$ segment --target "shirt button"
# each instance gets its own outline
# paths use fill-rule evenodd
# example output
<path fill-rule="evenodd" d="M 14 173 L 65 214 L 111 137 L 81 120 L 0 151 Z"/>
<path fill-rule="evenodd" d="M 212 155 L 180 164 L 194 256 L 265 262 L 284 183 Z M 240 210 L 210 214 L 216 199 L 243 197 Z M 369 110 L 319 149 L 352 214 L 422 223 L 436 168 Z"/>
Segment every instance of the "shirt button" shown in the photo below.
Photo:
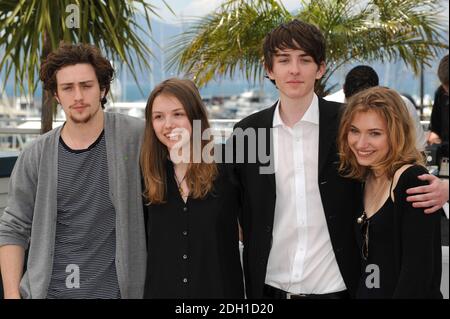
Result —
<path fill-rule="evenodd" d="M 185 259 L 186 261 L 188 257 L 185 253 L 183 256 L 184 261 Z"/>
<path fill-rule="evenodd" d="M 182 234 L 185 236 L 187 236 L 188 232 L 187 231 L 183 231 Z"/>
<path fill-rule="evenodd" d="M 188 279 L 187 278 L 183 278 L 182 282 L 183 280 L 183 283 L 187 283 L 188 281 Z"/>
<path fill-rule="evenodd" d="M 186 212 L 187 212 L 188 208 L 187 210 L 187 207 L 183 207 L 183 211 Z"/>

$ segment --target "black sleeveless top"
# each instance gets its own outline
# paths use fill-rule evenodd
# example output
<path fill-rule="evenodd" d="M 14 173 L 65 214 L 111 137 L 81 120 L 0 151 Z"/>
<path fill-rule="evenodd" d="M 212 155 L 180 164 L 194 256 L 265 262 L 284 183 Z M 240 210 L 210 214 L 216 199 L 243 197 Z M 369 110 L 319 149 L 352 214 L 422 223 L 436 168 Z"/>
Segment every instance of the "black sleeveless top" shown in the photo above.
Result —
<path fill-rule="evenodd" d="M 358 244 L 361 252 L 362 268 L 362 273 L 357 292 L 357 298 L 367 299 L 374 298 L 389 298 L 394 294 L 396 280 L 395 269 L 393 261 L 395 255 L 393 241 L 394 243 L 394 220 L 393 216 L 394 204 L 390 195 L 383 206 L 373 215 L 367 219 L 368 227 L 368 251 L 367 258 L 363 258 L 363 244 L 366 239 L 364 232 L 364 226 L 357 224 L 356 229 Z"/>
<path fill-rule="evenodd" d="M 418 176 L 427 172 L 423 166 L 413 165 L 405 170 L 401 175 L 393 192 L 395 196 L 395 204 L 390 196 L 379 210 L 367 220 L 368 241 L 365 235 L 365 223 L 359 224 L 355 221 L 355 231 L 357 240 L 361 253 L 361 262 L 362 272 L 356 297 L 364 299 L 399 298 L 443 298 L 440 289 L 440 284 L 442 272 L 442 260 L 440 226 L 440 211 L 432 214 L 425 214 L 423 209 L 412 207 L 412 204 L 406 201 L 406 189 L 426 184 L 426 182 L 419 180 Z M 365 242 L 368 242 L 368 250 L 366 255 L 362 254 Z M 361 213 L 364 207 L 361 202 Z"/>

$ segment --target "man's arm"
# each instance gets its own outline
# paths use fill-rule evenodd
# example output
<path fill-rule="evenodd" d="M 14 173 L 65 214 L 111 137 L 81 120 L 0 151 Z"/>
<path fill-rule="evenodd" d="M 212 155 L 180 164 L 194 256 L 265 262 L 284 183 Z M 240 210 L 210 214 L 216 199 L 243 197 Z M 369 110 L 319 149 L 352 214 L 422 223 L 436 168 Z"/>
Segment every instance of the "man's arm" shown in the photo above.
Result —
<path fill-rule="evenodd" d="M 4 299 L 20 299 L 20 294 L 19 289 L 20 281 L 22 277 L 23 268 L 24 264 L 24 248 L 18 245 L 7 245 L 0 247 L 0 266 L 2 277 L 4 293 Z"/>
<path fill-rule="evenodd" d="M 0 270 L 4 287 L 4 292 L 5 298 L 20 298 L 19 291 L 20 279 L 21 281 L 24 265 L 24 251 L 28 247 L 30 239 L 36 193 L 37 177 L 38 154 L 34 154 L 37 150 L 30 146 L 23 151 L 19 156 L 12 172 L 9 182 L 7 206 L 0 216 Z"/>
<path fill-rule="evenodd" d="M 448 180 L 442 180 L 434 175 L 428 174 L 424 174 L 417 177 L 423 181 L 428 181 L 429 185 L 415 187 L 406 190 L 408 195 L 407 200 L 409 202 L 413 202 L 412 206 L 416 208 L 427 208 L 423 211 L 426 213 L 434 213 L 444 205 L 449 199 L 449 184 Z"/>

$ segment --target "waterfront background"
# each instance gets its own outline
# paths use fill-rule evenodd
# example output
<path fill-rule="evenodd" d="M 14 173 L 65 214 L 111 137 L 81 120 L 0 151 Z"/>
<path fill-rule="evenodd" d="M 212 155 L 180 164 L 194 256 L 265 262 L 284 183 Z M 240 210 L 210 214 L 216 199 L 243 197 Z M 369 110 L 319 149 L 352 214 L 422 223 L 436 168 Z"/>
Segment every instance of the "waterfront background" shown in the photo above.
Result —
<path fill-rule="evenodd" d="M 168 67 L 170 52 L 169 48 L 175 37 L 186 31 L 196 18 L 207 15 L 225 0 L 166 0 L 167 4 L 173 9 L 174 13 L 165 8 L 161 0 L 148 2 L 157 5 L 160 18 L 153 16 L 151 21 L 153 41 L 147 40 L 146 44 L 154 55 L 149 61 L 151 71 L 136 70 L 137 84 L 130 70 L 123 62 L 112 61 L 116 70 L 116 77 L 112 86 L 107 110 L 124 113 L 142 118 L 147 97 L 155 85 L 168 78 L 183 75 Z M 277 89 L 268 79 L 250 81 L 237 72 L 232 78 L 218 77 L 201 88 L 200 92 L 207 106 L 210 118 L 222 120 L 214 122 L 216 126 L 229 129 L 235 121 L 272 104 L 277 98 Z M 333 86 L 331 93 L 341 89 L 346 73 L 354 66 L 360 64 L 370 64 L 379 74 L 381 85 L 393 88 L 401 93 L 413 98 L 424 121 L 428 120 L 435 91 L 439 84 L 436 72 L 439 61 L 446 53 L 444 49 L 432 62 L 430 66 L 424 66 L 422 88 L 420 75 L 414 75 L 412 70 L 401 61 L 387 62 L 374 62 L 358 61 L 344 65 L 335 72 L 328 82 L 328 87 Z M 8 140 L 8 144 L 19 144 L 11 142 L 12 136 L 7 136 L 17 128 L 34 133 L 40 128 L 41 101 L 42 89 L 39 81 L 34 95 L 30 96 L 25 84 L 25 91 L 20 92 L 12 72 L 9 78 L 5 79 L 5 69 L 0 74 L 0 128 L 8 127 L 9 131 L 4 129 L 0 140 Z M 440 4 L 442 8 L 442 24 L 448 26 L 449 14 L 448 9 L 449 5 L 448 1 L 442 0 Z M 291 13 L 299 9 L 301 1 L 295 0 L 281 0 L 283 4 Z M 57 114 L 57 126 L 63 122 L 63 115 L 60 109 Z M 146 25 L 144 16 L 138 16 L 137 25 Z M 441 34 L 448 45 L 448 28 Z M 4 49 L 0 46 L 0 56 L 4 55 Z M 424 108 L 420 112 L 421 101 Z M 423 93 L 423 102 L 421 98 L 421 89 Z"/>
<path fill-rule="evenodd" d="M 175 70 L 166 68 L 169 55 L 168 47 L 175 36 L 188 29 L 192 17 L 204 16 L 225 0 L 165 0 L 174 10 L 175 16 L 163 7 L 162 0 L 148 1 L 160 7 L 161 20 L 154 18 L 151 23 L 154 42 L 146 42 L 154 55 L 149 61 L 152 71 L 137 71 L 138 85 L 134 80 L 129 69 L 121 62 L 113 61 L 117 71 L 117 75 L 111 91 L 113 96 L 108 105 L 108 111 L 117 111 L 142 118 L 147 97 L 156 84 L 169 77 L 180 76 Z M 10 77 L 6 79 L 4 69 L 0 74 L 0 160 L 3 159 L 0 168 L 0 213 L 6 205 L 7 189 L 10 173 L 19 150 L 28 142 L 38 136 L 40 125 L 40 114 L 42 89 L 39 83 L 35 93 L 31 97 L 26 87 L 24 92 L 19 92 L 12 72 Z M 267 80 L 259 82 L 247 81 L 243 76 L 237 75 L 230 79 L 226 78 L 213 80 L 200 90 L 215 128 L 229 133 L 233 123 L 251 113 L 268 106 L 275 101 L 277 94 L 275 87 Z M 418 106 L 420 105 L 421 81 L 403 62 L 389 62 L 389 63 L 358 61 L 341 67 L 333 76 L 328 84 L 336 85 L 331 92 L 337 91 L 341 88 L 346 73 L 357 64 L 371 64 L 380 76 L 380 84 L 393 88 L 403 94 L 412 96 Z M 425 129 L 427 119 L 430 114 L 433 95 L 439 84 L 436 74 L 437 66 L 441 57 L 447 53 L 443 52 L 432 61 L 430 66 L 424 66 L 422 79 L 423 103 L 425 109 L 422 113 Z M 443 271 L 442 290 L 448 299 L 448 236 L 447 246 L 443 248 Z M 448 0 L 441 0 L 442 20 L 447 27 L 443 35 L 448 46 L 448 35 L 449 5 Z M 301 1 L 297 0 L 281 0 L 289 11 L 297 10 Z M 60 111 L 53 126 L 62 124 L 64 120 Z M 145 25 L 144 17 L 140 17 L 137 25 Z M 0 46 L 0 59 L 5 55 L 4 49 Z M 52 10 L 55 15 L 65 13 Z M 0 30 L 0 36 L 4 35 L 4 30 Z M 364 0 L 360 3 L 368 2 Z"/>
<path fill-rule="evenodd" d="M 163 6 L 162 1 L 149 1 L 159 7 L 158 13 L 162 18 L 152 18 L 152 33 L 155 41 L 146 43 L 155 55 L 150 61 L 152 72 L 144 72 L 138 71 L 138 78 L 142 91 L 141 93 L 128 68 L 117 62 L 115 66 L 117 71 L 116 81 L 113 93 L 116 102 L 128 102 L 145 101 L 152 88 L 164 79 L 179 75 L 173 70 L 167 69 L 167 63 L 169 55 L 168 48 L 174 37 L 187 29 L 193 18 L 205 15 L 218 6 L 224 0 L 165 0 L 177 15 L 173 14 Z M 371 64 L 380 76 L 380 84 L 393 88 L 402 93 L 409 94 L 419 101 L 420 93 L 420 78 L 413 73 L 403 62 L 394 62 L 386 63 L 376 62 Z M 214 96 L 233 96 L 252 89 L 262 91 L 270 97 L 275 97 L 277 93 L 273 85 L 267 80 L 260 82 L 247 81 L 243 76 L 237 75 L 231 79 L 227 78 L 212 81 L 201 89 L 201 94 L 207 98 Z M 431 66 L 424 66 L 424 82 L 425 104 L 429 104 L 439 83 L 436 74 L 436 70 L 440 59 L 445 53 L 433 60 Z M 337 85 L 331 92 L 339 90 L 342 86 L 345 75 L 352 67 L 358 64 L 367 64 L 363 61 L 344 65 L 332 77 L 329 83 Z M 20 94 L 18 90 L 14 91 L 14 78 L 11 76 L 4 82 L 4 72 L 0 73 L 7 98 L 11 98 L 26 95 L 27 91 Z M 288 10 L 294 11 L 299 8 L 300 0 L 283 0 L 282 2 Z M 449 5 L 448 1 L 441 0 L 443 10 L 442 17 L 448 25 Z M 34 98 L 40 101 L 41 89 L 39 85 Z M 138 24 L 145 25 L 144 16 Z M 448 44 L 448 30 L 445 35 Z M 4 53 L 0 51 L 0 55 Z"/>

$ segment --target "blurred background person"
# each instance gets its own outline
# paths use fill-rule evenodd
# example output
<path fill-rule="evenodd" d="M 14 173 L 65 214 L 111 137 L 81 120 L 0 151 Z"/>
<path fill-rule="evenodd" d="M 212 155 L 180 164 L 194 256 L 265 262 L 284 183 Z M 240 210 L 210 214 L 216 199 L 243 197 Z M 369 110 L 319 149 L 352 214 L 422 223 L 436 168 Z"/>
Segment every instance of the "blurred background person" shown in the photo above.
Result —
<path fill-rule="evenodd" d="M 428 140 L 429 144 L 438 144 L 447 145 L 446 150 L 446 157 L 448 157 L 449 128 L 449 72 L 448 55 L 446 55 L 440 62 L 437 73 L 441 84 L 437 90 L 436 89 L 434 100 L 431 117 L 429 130 L 431 131 Z"/>
<path fill-rule="evenodd" d="M 377 73 L 371 66 L 365 65 L 359 65 L 349 71 L 346 76 L 343 88 L 345 99 L 347 101 L 355 94 L 365 89 L 379 85 L 379 78 Z M 400 95 L 407 108 L 409 113 L 413 120 L 415 126 L 416 136 L 416 146 L 419 151 L 423 151 L 426 145 L 426 138 L 415 106 L 406 96 Z"/>

